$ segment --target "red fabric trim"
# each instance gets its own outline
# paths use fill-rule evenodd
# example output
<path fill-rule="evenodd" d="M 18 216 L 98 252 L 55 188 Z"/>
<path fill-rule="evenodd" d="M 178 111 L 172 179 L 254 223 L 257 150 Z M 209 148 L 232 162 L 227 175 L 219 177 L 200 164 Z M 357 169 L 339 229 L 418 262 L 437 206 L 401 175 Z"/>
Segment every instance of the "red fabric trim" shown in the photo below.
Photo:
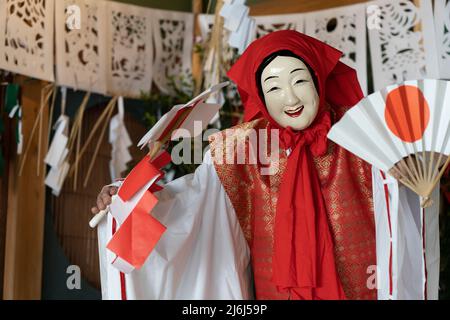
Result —
<path fill-rule="evenodd" d="M 124 273 L 120 272 L 120 276 L 121 294 L 121 299 L 123 300 L 127 300 L 126 291 L 126 282 Z M 116 221 L 113 217 L 112 220 L 112 235 L 114 236 L 117 226 Z"/>
<path fill-rule="evenodd" d="M 392 229 L 391 222 L 390 207 L 389 196 L 389 192 L 388 188 L 386 184 L 384 184 L 384 188 L 385 196 L 387 211 L 389 229 L 390 243 L 389 264 L 389 295 L 392 296 L 393 294 L 393 287 L 392 268 L 392 250 L 393 252 L 392 243 Z M 386 176 L 383 171 L 380 170 L 383 179 L 386 179 Z"/>

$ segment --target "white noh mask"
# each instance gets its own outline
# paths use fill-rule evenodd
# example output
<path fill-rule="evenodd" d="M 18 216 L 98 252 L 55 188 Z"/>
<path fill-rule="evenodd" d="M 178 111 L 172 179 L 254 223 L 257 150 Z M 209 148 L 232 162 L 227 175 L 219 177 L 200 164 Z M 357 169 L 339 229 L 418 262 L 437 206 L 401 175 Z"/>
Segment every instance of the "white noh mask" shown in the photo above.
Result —
<path fill-rule="evenodd" d="M 289 56 L 278 56 L 263 69 L 260 81 L 262 90 L 265 100 L 265 104 L 269 114 L 282 128 L 290 127 L 295 130 L 302 130 L 307 128 L 314 120 L 318 112 L 319 102 L 319 97 L 312 76 L 304 62 L 297 58 Z"/>

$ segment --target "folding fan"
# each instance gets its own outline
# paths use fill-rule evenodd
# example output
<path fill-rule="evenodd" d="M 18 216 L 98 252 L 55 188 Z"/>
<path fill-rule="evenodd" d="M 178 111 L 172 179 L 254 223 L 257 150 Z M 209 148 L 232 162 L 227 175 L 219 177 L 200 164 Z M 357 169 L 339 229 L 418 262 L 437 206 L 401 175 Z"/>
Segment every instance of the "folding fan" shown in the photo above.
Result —
<path fill-rule="evenodd" d="M 393 173 L 405 185 L 422 197 L 421 205 L 425 207 L 431 205 L 429 196 L 441 177 L 450 161 L 450 81 L 426 79 L 422 80 L 406 81 L 400 84 L 389 86 L 364 98 L 355 106 L 348 111 L 330 130 L 328 138 L 381 170 Z"/>

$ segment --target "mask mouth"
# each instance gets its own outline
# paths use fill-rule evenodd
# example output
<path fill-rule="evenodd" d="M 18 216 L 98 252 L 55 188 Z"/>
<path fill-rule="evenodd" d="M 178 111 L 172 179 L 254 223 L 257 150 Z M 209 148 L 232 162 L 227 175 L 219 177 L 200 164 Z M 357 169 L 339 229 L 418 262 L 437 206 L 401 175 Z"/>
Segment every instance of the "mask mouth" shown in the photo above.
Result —
<path fill-rule="evenodd" d="M 302 113 L 304 109 L 304 105 L 301 105 L 294 109 L 289 110 L 285 110 L 284 113 L 289 116 L 293 118 L 295 118 L 299 117 Z"/>

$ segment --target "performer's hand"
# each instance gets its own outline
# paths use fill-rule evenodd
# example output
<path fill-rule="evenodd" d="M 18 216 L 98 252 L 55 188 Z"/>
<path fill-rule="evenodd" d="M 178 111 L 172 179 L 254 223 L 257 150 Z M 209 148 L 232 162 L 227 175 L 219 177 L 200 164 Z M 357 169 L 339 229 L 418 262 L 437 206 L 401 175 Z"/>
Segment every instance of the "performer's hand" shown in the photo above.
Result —
<path fill-rule="evenodd" d="M 118 190 L 118 187 L 112 186 L 104 186 L 101 191 L 98 195 L 97 197 L 96 206 L 92 207 L 91 210 L 92 213 L 95 214 L 99 213 L 102 210 L 106 209 L 106 208 L 110 203 L 111 205 L 112 197 L 113 195 L 117 194 Z"/>

